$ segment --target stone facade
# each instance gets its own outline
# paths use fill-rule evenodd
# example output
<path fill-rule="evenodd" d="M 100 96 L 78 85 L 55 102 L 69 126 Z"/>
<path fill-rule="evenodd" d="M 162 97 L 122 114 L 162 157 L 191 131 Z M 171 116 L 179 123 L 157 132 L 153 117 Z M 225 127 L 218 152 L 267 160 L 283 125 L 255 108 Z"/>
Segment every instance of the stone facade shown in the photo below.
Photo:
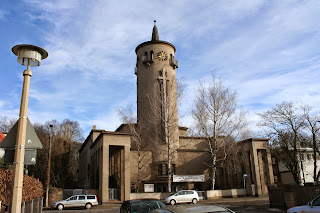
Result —
<path fill-rule="evenodd" d="M 80 150 L 80 157 L 79 180 L 80 187 L 98 189 L 98 199 L 103 203 L 108 202 L 112 199 L 125 200 L 130 199 L 130 192 L 143 192 L 147 189 L 156 192 L 168 192 L 168 165 L 170 165 L 172 174 L 185 178 L 181 181 L 172 182 L 171 190 L 176 191 L 182 189 L 195 189 L 204 191 L 211 188 L 211 174 L 207 165 L 209 159 L 207 138 L 187 136 L 187 128 L 178 126 L 176 72 L 179 63 L 175 58 L 175 48 L 170 42 L 160 41 L 156 26 L 153 27 L 152 40 L 141 44 L 136 48 L 137 60 L 136 68 L 137 82 L 137 123 L 122 124 L 115 132 L 110 132 L 93 128 Z M 231 159 L 229 163 L 217 170 L 217 188 L 226 189 L 231 186 L 242 189 L 243 185 L 242 173 L 250 174 L 250 179 L 247 185 L 248 193 L 252 193 L 252 183 L 256 190 L 255 195 L 262 195 L 267 193 L 267 186 L 273 184 L 273 176 L 267 139 L 249 139 L 236 144 L 235 149 L 240 150 L 239 155 L 235 155 L 241 166 L 234 169 Z M 192 181 L 187 178 L 200 177 L 202 178 Z"/>

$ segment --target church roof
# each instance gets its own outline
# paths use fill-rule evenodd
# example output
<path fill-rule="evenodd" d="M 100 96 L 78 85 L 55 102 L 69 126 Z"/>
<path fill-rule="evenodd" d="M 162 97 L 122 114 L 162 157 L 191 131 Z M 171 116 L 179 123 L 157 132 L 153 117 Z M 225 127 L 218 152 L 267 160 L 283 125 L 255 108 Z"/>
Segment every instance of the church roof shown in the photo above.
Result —
<path fill-rule="evenodd" d="M 151 41 L 159 41 L 159 37 L 158 30 L 156 26 L 156 21 L 154 21 L 154 25 L 152 34 L 152 38 Z"/>
<path fill-rule="evenodd" d="M 159 35 L 157 27 L 155 23 L 157 22 L 155 20 L 154 22 L 154 26 L 153 28 L 151 41 L 144 42 L 137 46 L 135 50 L 136 54 L 138 50 L 139 49 L 144 46 L 151 44 L 165 44 L 171 46 L 174 50 L 175 53 L 176 49 L 174 45 L 168 42 L 159 40 Z"/>

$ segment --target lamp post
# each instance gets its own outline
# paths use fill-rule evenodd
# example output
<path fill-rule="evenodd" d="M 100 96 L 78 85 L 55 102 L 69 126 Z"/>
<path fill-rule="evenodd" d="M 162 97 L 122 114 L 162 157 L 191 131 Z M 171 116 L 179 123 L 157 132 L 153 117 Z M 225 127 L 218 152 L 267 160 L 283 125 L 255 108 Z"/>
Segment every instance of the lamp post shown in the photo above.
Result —
<path fill-rule="evenodd" d="M 51 161 L 51 145 L 52 135 L 52 131 L 53 125 L 50 125 L 49 141 L 48 154 L 48 159 L 47 174 L 46 191 L 46 207 L 49 207 L 49 201 L 48 203 L 49 195 L 49 191 L 50 177 Z"/>
<path fill-rule="evenodd" d="M 23 84 L 21 101 L 19 118 L 18 123 L 17 135 L 16 140 L 13 171 L 13 188 L 11 196 L 11 203 L 10 208 L 12 213 L 20 213 L 21 211 L 22 192 L 23 184 L 23 175 L 25 148 L 26 133 L 27 119 L 28 101 L 30 80 L 32 73 L 29 67 L 40 66 L 41 60 L 48 57 L 48 53 L 43 49 L 39 47 L 31 45 L 21 44 L 23 45 L 17 45 L 12 48 L 13 53 L 18 56 L 17 62 L 21 64 L 28 67 L 23 73 L 24 79 Z"/>
<path fill-rule="evenodd" d="M 247 174 L 243 174 L 244 189 L 244 195 L 245 207 L 246 205 L 246 179 L 250 176 Z"/>

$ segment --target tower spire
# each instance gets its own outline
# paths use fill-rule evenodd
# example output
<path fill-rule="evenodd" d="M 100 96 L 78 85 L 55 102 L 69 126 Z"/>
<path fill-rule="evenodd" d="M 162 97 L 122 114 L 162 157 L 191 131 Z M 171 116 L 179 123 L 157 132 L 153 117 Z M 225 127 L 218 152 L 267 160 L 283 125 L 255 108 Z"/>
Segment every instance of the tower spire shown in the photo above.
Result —
<path fill-rule="evenodd" d="M 151 41 L 159 41 L 159 36 L 158 31 L 156 25 L 156 20 L 154 20 L 154 25 L 152 34 L 152 38 Z"/>

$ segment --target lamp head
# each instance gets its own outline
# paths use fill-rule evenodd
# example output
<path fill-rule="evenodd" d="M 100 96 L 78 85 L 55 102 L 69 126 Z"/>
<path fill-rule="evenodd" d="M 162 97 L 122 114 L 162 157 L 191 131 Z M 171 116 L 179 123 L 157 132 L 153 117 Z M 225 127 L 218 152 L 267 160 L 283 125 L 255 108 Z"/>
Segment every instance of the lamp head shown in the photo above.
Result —
<path fill-rule="evenodd" d="M 17 45 L 12 48 L 12 52 L 18 56 L 17 62 L 23 65 L 26 66 L 28 65 L 28 59 L 32 59 L 30 61 L 30 65 L 31 67 L 40 66 L 41 62 L 41 59 L 44 59 L 48 57 L 48 55 L 47 51 L 37 46 L 24 44 L 20 44 L 22 45 Z"/>

